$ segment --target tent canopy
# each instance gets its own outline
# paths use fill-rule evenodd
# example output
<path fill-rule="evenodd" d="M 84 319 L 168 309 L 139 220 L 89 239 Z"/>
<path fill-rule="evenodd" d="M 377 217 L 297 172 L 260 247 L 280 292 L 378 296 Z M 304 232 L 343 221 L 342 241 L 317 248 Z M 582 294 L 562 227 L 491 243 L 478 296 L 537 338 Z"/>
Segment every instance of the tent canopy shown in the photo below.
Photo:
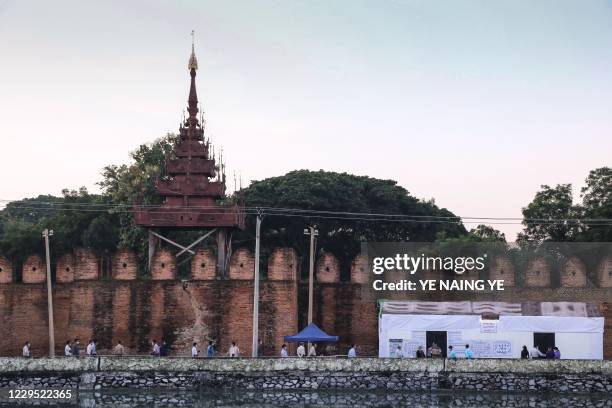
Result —
<path fill-rule="evenodd" d="M 315 324 L 311 323 L 305 328 L 301 331 L 295 335 L 291 336 L 285 336 L 284 339 L 287 342 L 338 342 L 339 339 L 338 336 L 332 336 L 327 334 L 323 331 Z"/>

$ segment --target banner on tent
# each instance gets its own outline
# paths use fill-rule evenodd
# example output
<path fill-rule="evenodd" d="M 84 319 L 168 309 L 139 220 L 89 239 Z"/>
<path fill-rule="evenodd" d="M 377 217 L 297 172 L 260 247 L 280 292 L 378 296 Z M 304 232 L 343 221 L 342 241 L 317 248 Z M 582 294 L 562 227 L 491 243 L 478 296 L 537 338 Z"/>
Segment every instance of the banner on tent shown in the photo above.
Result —
<path fill-rule="evenodd" d="M 481 320 L 480 323 L 480 332 L 483 333 L 497 333 L 498 329 L 498 321 L 496 320 Z"/>

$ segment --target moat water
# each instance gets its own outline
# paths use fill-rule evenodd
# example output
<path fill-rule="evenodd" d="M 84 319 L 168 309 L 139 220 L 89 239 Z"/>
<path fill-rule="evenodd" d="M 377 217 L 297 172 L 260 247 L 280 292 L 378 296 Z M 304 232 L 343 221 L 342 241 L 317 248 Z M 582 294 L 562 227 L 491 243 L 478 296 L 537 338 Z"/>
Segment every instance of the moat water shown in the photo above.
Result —
<path fill-rule="evenodd" d="M 132 389 L 130 390 L 113 390 L 98 392 L 81 392 L 70 401 L 30 400 L 9 401 L 5 398 L 0 398 L 0 407 L 30 406 L 79 407 L 87 408 L 106 407 L 294 407 L 408 407 L 562 407 L 612 407 L 612 394 L 587 394 L 583 395 L 571 394 L 514 394 L 475 392 L 471 393 L 463 392 L 396 392 L 345 390 L 323 391 L 279 391 L 215 390 L 206 389 L 169 391 L 165 390 L 153 390 L 149 391 Z"/>

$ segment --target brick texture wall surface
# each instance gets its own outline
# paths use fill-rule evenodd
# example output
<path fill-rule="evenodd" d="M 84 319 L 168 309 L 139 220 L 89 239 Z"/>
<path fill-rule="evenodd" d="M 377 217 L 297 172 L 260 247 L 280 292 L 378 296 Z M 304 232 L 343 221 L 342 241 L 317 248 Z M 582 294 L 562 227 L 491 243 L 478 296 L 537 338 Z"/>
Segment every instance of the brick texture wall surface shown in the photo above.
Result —
<path fill-rule="evenodd" d="M 84 248 L 79 248 L 75 250 L 75 269 L 74 280 L 98 280 L 98 258 L 96 254 L 91 250 Z"/>
<path fill-rule="evenodd" d="M 159 250 L 156 261 L 157 280 L 76 281 L 70 284 L 58 283 L 53 287 L 57 352 L 61 353 L 64 342 L 68 339 L 80 338 L 84 347 L 88 339 L 97 338 L 101 352 L 108 351 L 120 339 L 131 352 L 145 353 L 149 351 L 151 338 L 166 341 L 175 355 L 189 355 L 190 344 L 196 340 L 203 350 L 209 340 L 215 341 L 219 353 L 226 353 L 232 340 L 236 342 L 244 355 L 251 355 L 253 291 L 253 279 L 195 280 L 183 283 L 177 281 L 159 264 L 164 260 L 171 269 L 174 257 L 169 251 Z M 314 321 L 326 332 L 340 336 L 340 344 L 318 349 L 321 354 L 345 354 L 350 344 L 357 343 L 360 355 L 376 355 L 378 348 L 377 298 L 385 297 L 372 291 L 369 284 L 350 282 L 335 282 L 316 282 L 314 296 Z M 0 355 L 18 355 L 24 341 L 31 340 L 34 355 L 45 355 L 47 347 L 47 312 L 46 289 L 44 284 L 11 283 L 0 285 L 0 325 L 11 328 L 0 337 Z M 259 337 L 264 343 L 264 355 L 278 355 L 284 336 L 294 334 L 307 325 L 308 283 L 284 279 L 270 279 L 261 282 L 260 295 Z M 595 287 L 526 287 L 508 287 L 502 292 L 458 292 L 402 293 L 397 299 L 441 301 L 560 302 L 564 301 L 597 303 L 605 317 L 604 358 L 612 359 L 612 316 L 607 303 L 612 296 L 612 289 Z M 294 273 L 291 263 L 294 255 L 282 249 L 269 262 L 273 277 L 286 277 Z M 36 266 L 44 282 L 45 277 L 43 260 L 35 256 L 25 261 L 24 268 Z M 249 259 L 249 252 L 237 253 L 235 259 Z M 326 257 L 328 266 L 338 262 Z M 290 349 L 293 354 L 296 348 L 292 345 Z"/>
<path fill-rule="evenodd" d="M 600 287 L 604 287 L 608 288 L 612 287 L 612 257 L 608 257 L 603 260 L 600 264 L 597 271 L 598 279 L 598 283 Z"/>
<path fill-rule="evenodd" d="M 215 255 L 211 249 L 198 249 L 192 259 L 191 266 L 191 275 L 193 280 L 214 280 L 216 277 L 216 259 Z"/>
<path fill-rule="evenodd" d="M 135 253 L 129 250 L 125 249 L 119 251 L 113 255 L 112 260 L 112 275 L 113 279 L 118 280 L 134 280 L 137 278 L 138 268 L 138 261 Z"/>
<path fill-rule="evenodd" d="M 233 253 L 230 260 L 229 265 L 229 278 L 239 280 L 252 280 L 254 277 L 254 259 L 253 255 L 249 250 L 244 248 L 240 248 Z"/>
<path fill-rule="evenodd" d="M 269 257 L 268 262 L 268 279 L 278 281 L 296 281 L 298 274 L 298 270 L 299 260 L 296 251 L 292 248 L 276 248 Z"/>
<path fill-rule="evenodd" d="M 550 286 L 551 282 L 550 267 L 546 261 L 542 258 L 539 257 L 529 260 L 525 273 L 525 286 L 538 287 L 545 287 Z"/>
<path fill-rule="evenodd" d="M 40 256 L 36 255 L 30 255 L 24 260 L 22 267 L 22 281 L 25 283 L 40 283 L 46 281 L 46 268 L 45 264 L 43 260 Z"/>
<path fill-rule="evenodd" d="M 62 283 L 74 282 L 75 266 L 76 262 L 73 253 L 68 253 L 63 255 L 57 260 L 56 267 L 56 282 Z"/>
<path fill-rule="evenodd" d="M 489 275 L 489 279 L 496 280 L 504 280 L 504 287 L 510 287 L 515 286 L 515 270 L 513 265 L 507 257 L 497 256 L 492 259 L 490 264 Z"/>
<path fill-rule="evenodd" d="M 340 267 L 339 263 L 337 259 L 333 254 L 329 253 L 324 253 L 319 259 L 316 264 L 316 281 L 322 283 L 332 283 L 339 282 L 340 278 Z"/>
<path fill-rule="evenodd" d="M 366 257 L 362 255 L 357 255 L 351 264 L 351 282 L 356 283 L 363 284 L 368 282 L 370 273 Z"/>
<path fill-rule="evenodd" d="M 151 280 L 172 280 L 176 279 L 176 258 L 169 249 L 165 248 L 158 248 L 155 253 L 152 260 L 151 271 Z"/>
<path fill-rule="evenodd" d="M 13 282 L 13 268 L 12 264 L 9 260 L 4 257 L 0 256 L 0 284 L 5 284 Z"/>
<path fill-rule="evenodd" d="M 583 287 L 587 286 L 587 273 L 586 268 L 583 262 L 577 257 L 571 257 L 563 263 L 561 270 L 561 286 L 566 287 Z"/>

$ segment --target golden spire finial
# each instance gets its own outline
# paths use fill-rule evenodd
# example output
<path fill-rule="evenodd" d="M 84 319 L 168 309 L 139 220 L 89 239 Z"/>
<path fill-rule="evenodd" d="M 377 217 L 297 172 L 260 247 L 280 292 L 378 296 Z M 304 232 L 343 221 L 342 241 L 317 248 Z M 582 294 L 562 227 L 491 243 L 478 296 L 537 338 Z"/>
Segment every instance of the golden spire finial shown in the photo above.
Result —
<path fill-rule="evenodd" d="M 190 58 L 189 57 L 188 69 L 191 70 L 193 69 L 196 70 L 198 69 L 198 65 L 196 56 L 195 55 L 195 31 L 193 30 L 191 31 L 192 41 L 192 52 Z"/>

